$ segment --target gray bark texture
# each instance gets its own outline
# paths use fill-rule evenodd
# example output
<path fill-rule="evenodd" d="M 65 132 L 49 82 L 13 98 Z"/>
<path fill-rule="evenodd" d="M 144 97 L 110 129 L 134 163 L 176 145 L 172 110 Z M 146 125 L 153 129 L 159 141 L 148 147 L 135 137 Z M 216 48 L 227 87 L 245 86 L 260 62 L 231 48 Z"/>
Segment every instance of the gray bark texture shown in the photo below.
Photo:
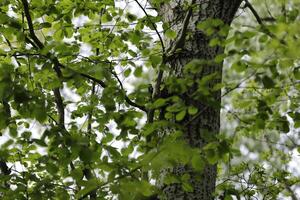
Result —
<path fill-rule="evenodd" d="M 187 29 L 188 33 L 184 43 L 179 53 L 174 54 L 168 61 L 171 71 L 168 76 L 184 77 L 183 67 L 193 59 L 199 59 L 212 60 L 217 55 L 223 52 L 223 48 L 219 47 L 209 47 L 208 43 L 211 38 L 207 37 L 204 33 L 196 28 L 196 24 L 210 18 L 220 19 L 227 24 L 231 23 L 242 1 L 243 0 L 193 0 L 195 6 L 188 23 Z M 198 108 L 202 115 L 191 121 L 192 116 L 188 116 L 182 123 L 186 128 L 184 137 L 192 147 L 202 148 L 207 142 L 203 136 L 203 130 L 217 134 L 220 128 L 220 113 L 221 91 L 214 93 L 213 97 L 215 101 L 215 106 L 209 105 L 199 98 L 194 99 L 190 97 L 197 89 L 197 85 L 190 87 L 187 93 L 181 96 L 187 105 L 192 105 Z M 189 174 L 191 178 L 190 183 L 194 188 L 193 192 L 185 192 L 180 184 L 172 184 L 163 187 L 163 194 L 160 199 L 177 200 L 189 199 L 210 200 L 214 199 L 214 195 L 217 173 L 217 166 L 207 164 L 204 170 L 201 174 L 197 173 L 190 168 L 185 166 L 177 166 L 171 172 L 177 175 Z M 183 26 L 183 22 L 187 12 L 187 5 L 191 5 L 191 1 L 177 0 L 172 0 L 167 3 L 162 4 L 158 9 L 158 14 L 163 17 L 163 21 L 172 25 L 172 29 L 179 33 Z M 204 67 L 202 71 L 195 75 L 195 78 L 200 80 L 204 76 L 217 72 L 222 78 L 222 64 L 215 64 L 211 66 Z M 209 83 L 209 87 L 221 82 L 221 77 Z M 167 49 L 174 45 L 174 41 L 165 41 Z"/>

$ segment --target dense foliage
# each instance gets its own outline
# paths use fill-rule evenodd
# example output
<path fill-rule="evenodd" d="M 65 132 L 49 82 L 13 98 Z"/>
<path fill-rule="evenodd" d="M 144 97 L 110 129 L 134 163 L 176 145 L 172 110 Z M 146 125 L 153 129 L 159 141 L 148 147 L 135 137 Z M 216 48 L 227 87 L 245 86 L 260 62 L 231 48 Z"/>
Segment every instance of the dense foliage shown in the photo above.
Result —
<path fill-rule="evenodd" d="M 217 19 L 209 19 L 197 25 L 198 30 L 212 37 L 210 45 L 225 48 L 225 52 L 212 60 L 194 60 L 185 66 L 183 78 L 169 76 L 163 80 L 159 89 L 167 88 L 172 95 L 156 97 L 153 93 L 156 89 L 159 71 L 164 70 L 168 75 L 170 67 L 164 64 L 165 56 L 162 52 L 162 44 L 166 39 L 176 41 L 179 36 L 178 31 L 172 28 L 172 24 L 161 23 L 161 19 L 154 10 L 163 0 L 153 0 L 151 5 L 141 1 L 83 0 L 1 0 L 0 5 L 0 127 L 1 134 L 0 165 L 0 199 L 82 199 L 87 198 L 96 199 L 143 199 L 160 193 L 159 184 L 181 183 L 184 191 L 193 191 L 188 174 L 179 177 L 168 175 L 162 179 L 162 170 L 179 164 L 188 165 L 200 174 L 205 164 L 218 164 L 218 182 L 215 196 L 221 199 L 297 199 L 296 189 L 299 184 L 299 171 L 292 167 L 299 155 L 300 112 L 299 108 L 300 74 L 299 58 L 300 46 L 299 14 L 300 4 L 299 0 L 273 0 L 244 2 L 236 15 L 236 19 L 230 27 Z M 212 93 L 222 89 L 222 129 L 219 135 L 207 134 L 208 144 L 202 149 L 192 148 L 182 137 L 185 127 L 177 124 L 189 116 L 192 121 L 204 112 L 181 101 L 181 95 L 196 83 L 198 90 L 191 98 L 204 98 L 208 105 L 215 104 Z M 193 76 L 205 67 L 209 67 L 211 63 L 224 63 L 223 83 L 211 86 L 210 82 L 221 74 L 211 74 L 197 81 Z M 161 117 L 161 107 L 165 111 Z"/>

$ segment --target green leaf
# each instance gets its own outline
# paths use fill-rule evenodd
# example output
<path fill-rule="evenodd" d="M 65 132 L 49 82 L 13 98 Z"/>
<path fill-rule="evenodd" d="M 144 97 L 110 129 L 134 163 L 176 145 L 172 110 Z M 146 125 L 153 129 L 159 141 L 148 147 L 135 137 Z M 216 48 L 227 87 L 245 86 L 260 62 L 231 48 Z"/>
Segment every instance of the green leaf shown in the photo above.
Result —
<path fill-rule="evenodd" d="M 8 21 L 9 23 L 10 17 L 8 16 L 4 13 L 0 13 L 0 23 L 2 24 L 6 24 Z"/>
<path fill-rule="evenodd" d="M 222 63 L 225 59 L 227 56 L 226 54 L 219 54 L 215 57 L 214 61 L 217 63 Z"/>
<path fill-rule="evenodd" d="M 105 146 L 105 148 L 113 157 L 117 158 L 121 157 L 121 155 L 117 149 L 117 148 L 110 146 Z"/>
<path fill-rule="evenodd" d="M 55 197 L 58 199 L 70 199 L 70 196 L 67 191 L 61 188 L 57 188 L 55 191 Z"/>
<path fill-rule="evenodd" d="M 197 108 L 193 106 L 189 106 L 188 109 L 188 114 L 193 115 L 195 115 L 198 111 L 198 109 Z"/>
<path fill-rule="evenodd" d="M 137 77 L 141 77 L 143 72 L 143 71 L 142 67 L 137 67 L 134 72 L 134 75 Z"/>
<path fill-rule="evenodd" d="M 132 22 L 137 20 L 137 16 L 130 13 L 128 13 L 127 12 L 126 17 L 130 23 L 131 22 Z"/>
<path fill-rule="evenodd" d="M 193 192 L 194 190 L 193 186 L 189 183 L 188 182 L 184 182 L 183 184 L 182 182 L 182 187 L 184 191 L 189 192 Z"/>
<path fill-rule="evenodd" d="M 98 188 L 98 181 L 95 179 L 91 179 L 84 183 L 84 187 L 85 185 L 84 189 L 80 190 L 76 195 L 76 199 L 80 199 L 79 198 L 84 196 L 97 188 Z"/>
<path fill-rule="evenodd" d="M 82 169 L 78 168 L 77 168 L 73 170 L 72 170 L 70 175 L 76 180 L 78 180 L 76 181 L 82 180 L 83 176 L 83 172 Z"/>
<path fill-rule="evenodd" d="M 294 74 L 295 79 L 300 80 L 300 67 L 296 67 L 298 68 L 295 68 L 293 72 Z"/>
<path fill-rule="evenodd" d="M 43 147 L 47 147 L 48 146 L 45 142 L 44 140 L 38 139 L 32 139 L 33 143 L 34 142 L 38 145 Z"/>
<path fill-rule="evenodd" d="M 284 117 L 281 117 L 278 119 L 277 128 L 281 131 L 285 133 L 288 133 L 290 131 L 289 127 L 289 123 L 286 117 L 287 116 L 282 116 Z"/>
<path fill-rule="evenodd" d="M 152 64 L 152 65 L 154 68 L 160 64 L 162 60 L 162 57 L 158 55 L 150 55 L 150 60 Z"/>
<path fill-rule="evenodd" d="M 127 77 L 130 75 L 132 70 L 129 68 L 124 71 L 124 76 Z"/>
<path fill-rule="evenodd" d="M 53 174 L 53 175 L 57 173 L 59 168 L 58 167 L 58 166 L 51 162 L 48 162 L 46 166 L 46 170 L 51 174 Z"/>
<path fill-rule="evenodd" d="M 295 121 L 294 126 L 294 128 L 300 128 L 300 121 Z"/>
<path fill-rule="evenodd" d="M 218 38 L 214 38 L 210 40 L 209 45 L 210 47 L 214 47 L 215 46 L 220 45 L 220 40 Z"/>
<path fill-rule="evenodd" d="M 18 136 L 18 133 L 16 124 L 10 124 L 9 127 L 9 135 L 14 138 Z"/>
<path fill-rule="evenodd" d="M 224 199 L 225 200 L 233 200 L 232 196 L 230 195 L 226 195 Z"/>
<path fill-rule="evenodd" d="M 166 105 L 167 101 L 166 99 L 160 98 L 156 100 L 153 104 L 153 108 L 158 108 L 163 106 Z"/>
<path fill-rule="evenodd" d="M 180 121 L 183 120 L 186 114 L 186 110 L 185 109 L 181 111 L 177 114 L 176 115 L 176 121 Z"/>
<path fill-rule="evenodd" d="M 273 88 L 275 84 L 273 80 L 269 77 L 268 76 L 264 76 L 262 79 L 263 84 L 265 88 Z"/>
<path fill-rule="evenodd" d="M 103 137 L 101 141 L 103 143 L 101 144 L 106 144 L 110 142 L 114 139 L 114 135 L 111 133 L 106 133 L 104 137 Z"/>
<path fill-rule="evenodd" d="M 79 154 L 80 159 L 85 163 L 89 163 L 91 162 L 93 157 L 93 152 L 90 150 L 91 149 L 85 146 L 83 146 L 80 151 Z"/>
<path fill-rule="evenodd" d="M 153 187 L 149 182 L 145 181 L 141 181 L 141 183 L 139 185 L 139 189 L 143 195 L 147 197 L 152 195 L 153 193 L 153 189 L 152 189 Z"/>
<path fill-rule="evenodd" d="M 205 166 L 205 161 L 203 157 L 198 154 L 194 155 L 193 156 L 191 162 L 192 166 L 195 170 L 199 172 L 203 171 L 203 170 Z"/>
<path fill-rule="evenodd" d="M 64 35 L 63 31 L 64 30 L 60 29 L 58 30 L 54 33 L 53 38 L 57 41 L 61 41 L 63 39 Z"/>
<path fill-rule="evenodd" d="M 102 23 L 106 23 L 111 21 L 112 20 L 112 16 L 108 13 L 106 13 L 102 15 L 101 20 Z"/>
<path fill-rule="evenodd" d="M 169 29 L 165 32 L 165 36 L 170 39 L 175 39 L 177 34 L 176 33 L 174 30 Z"/>
<path fill-rule="evenodd" d="M 213 165 L 217 163 L 219 159 L 219 157 L 216 151 L 212 149 L 208 149 L 210 150 L 206 150 L 206 157 L 209 163 L 209 164 Z"/>
<path fill-rule="evenodd" d="M 176 176 L 174 175 L 168 174 L 164 177 L 163 181 L 164 179 L 164 184 L 169 185 L 173 183 L 180 183 L 180 179 Z"/>
<path fill-rule="evenodd" d="M 39 29 L 46 28 L 50 28 L 52 26 L 51 23 L 47 22 L 46 22 L 39 24 Z"/>

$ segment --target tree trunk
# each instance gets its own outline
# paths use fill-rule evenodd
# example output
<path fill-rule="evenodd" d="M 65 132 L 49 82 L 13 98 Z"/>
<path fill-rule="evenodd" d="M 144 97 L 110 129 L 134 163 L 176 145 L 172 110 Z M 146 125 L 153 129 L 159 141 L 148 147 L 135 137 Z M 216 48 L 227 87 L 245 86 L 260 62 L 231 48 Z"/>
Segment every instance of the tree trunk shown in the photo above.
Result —
<path fill-rule="evenodd" d="M 207 37 L 204 33 L 196 28 L 197 24 L 209 18 L 216 18 L 220 19 L 227 24 L 231 23 L 242 1 L 243 0 L 196 0 L 194 8 L 187 27 L 189 33 L 180 51 L 167 62 L 172 72 L 169 76 L 184 77 L 183 71 L 183 67 L 193 59 L 199 59 L 212 60 L 217 55 L 223 52 L 223 48 L 219 47 L 209 47 L 208 43 L 211 38 Z M 192 105 L 198 108 L 201 113 L 198 117 L 191 121 L 194 116 L 189 116 L 181 122 L 186 128 L 185 137 L 188 143 L 193 147 L 201 148 L 207 143 L 203 136 L 203 130 L 216 134 L 219 132 L 220 124 L 220 110 L 221 92 L 219 91 L 213 94 L 214 102 L 215 106 L 211 106 L 202 100 L 198 99 L 191 99 L 190 96 L 197 90 L 197 86 L 193 85 L 182 97 L 186 105 Z M 189 172 L 191 178 L 190 183 L 194 188 L 193 192 L 185 192 L 180 184 L 173 184 L 165 186 L 163 190 L 163 195 L 162 199 L 178 200 L 183 199 L 193 199 L 210 200 L 214 198 L 213 194 L 215 190 L 216 178 L 217 174 L 216 169 L 216 165 L 211 165 L 207 164 L 199 180 L 199 172 L 198 174 L 190 168 L 185 166 L 178 166 L 173 169 L 173 173 L 180 176 Z M 172 29 L 179 33 L 182 28 L 184 19 L 187 12 L 187 7 L 182 4 L 189 5 L 191 1 L 177 0 L 171 0 L 169 3 L 165 3 L 160 6 L 158 11 L 159 15 L 163 17 L 163 21 L 172 25 Z M 222 77 L 222 64 L 213 64 L 213 66 L 205 66 L 195 77 L 199 80 L 203 77 L 213 73 L 219 73 L 219 77 Z M 221 78 L 212 80 L 208 87 L 221 82 Z M 175 44 L 171 41 L 166 41 L 168 47 Z"/>

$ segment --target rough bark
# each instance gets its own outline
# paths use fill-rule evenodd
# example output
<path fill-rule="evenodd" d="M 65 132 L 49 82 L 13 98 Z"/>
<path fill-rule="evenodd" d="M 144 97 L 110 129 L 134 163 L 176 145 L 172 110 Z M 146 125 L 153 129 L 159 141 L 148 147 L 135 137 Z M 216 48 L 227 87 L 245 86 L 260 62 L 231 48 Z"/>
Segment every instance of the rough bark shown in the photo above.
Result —
<path fill-rule="evenodd" d="M 208 43 L 210 39 L 202 32 L 196 28 L 197 24 L 209 18 L 219 18 L 227 24 L 231 23 L 242 1 L 242 0 L 195 0 L 196 9 L 194 9 L 188 25 L 189 37 L 185 41 L 181 51 L 172 57 L 168 62 L 171 69 L 170 75 L 179 77 L 183 77 L 183 67 L 193 59 L 201 59 L 210 60 L 224 51 L 221 47 L 209 47 Z M 187 117 L 182 123 L 186 128 L 185 137 L 188 143 L 193 147 L 201 148 L 207 143 L 203 136 L 203 130 L 207 130 L 211 133 L 218 134 L 220 126 L 220 110 L 221 92 L 219 91 L 213 94 L 216 106 L 211 106 L 199 99 L 191 99 L 189 94 L 192 94 L 197 90 L 196 84 L 187 91 L 189 92 L 181 96 L 187 105 L 192 105 L 198 108 L 202 115 L 191 121 L 192 116 Z M 172 173 L 179 175 L 189 173 L 191 178 L 190 182 L 194 188 L 194 192 L 185 192 L 180 184 L 172 184 L 164 187 L 162 199 L 173 199 L 171 200 L 189 199 L 210 200 L 214 198 L 213 194 L 215 190 L 217 172 L 216 165 L 211 165 L 207 164 L 199 180 L 199 175 L 190 168 L 185 166 L 179 166 L 174 168 Z M 168 22 L 178 33 L 182 29 L 183 23 L 187 10 L 183 5 L 192 2 L 181 0 L 172 0 L 168 3 L 162 4 L 159 8 L 158 12 L 162 17 L 164 22 Z M 204 67 L 202 71 L 195 75 L 196 79 L 200 79 L 205 76 L 217 72 L 222 78 L 222 64 L 215 64 L 211 66 Z M 211 82 L 208 87 L 221 82 L 221 77 Z M 166 41 L 166 48 L 174 45 L 174 41 Z"/>

